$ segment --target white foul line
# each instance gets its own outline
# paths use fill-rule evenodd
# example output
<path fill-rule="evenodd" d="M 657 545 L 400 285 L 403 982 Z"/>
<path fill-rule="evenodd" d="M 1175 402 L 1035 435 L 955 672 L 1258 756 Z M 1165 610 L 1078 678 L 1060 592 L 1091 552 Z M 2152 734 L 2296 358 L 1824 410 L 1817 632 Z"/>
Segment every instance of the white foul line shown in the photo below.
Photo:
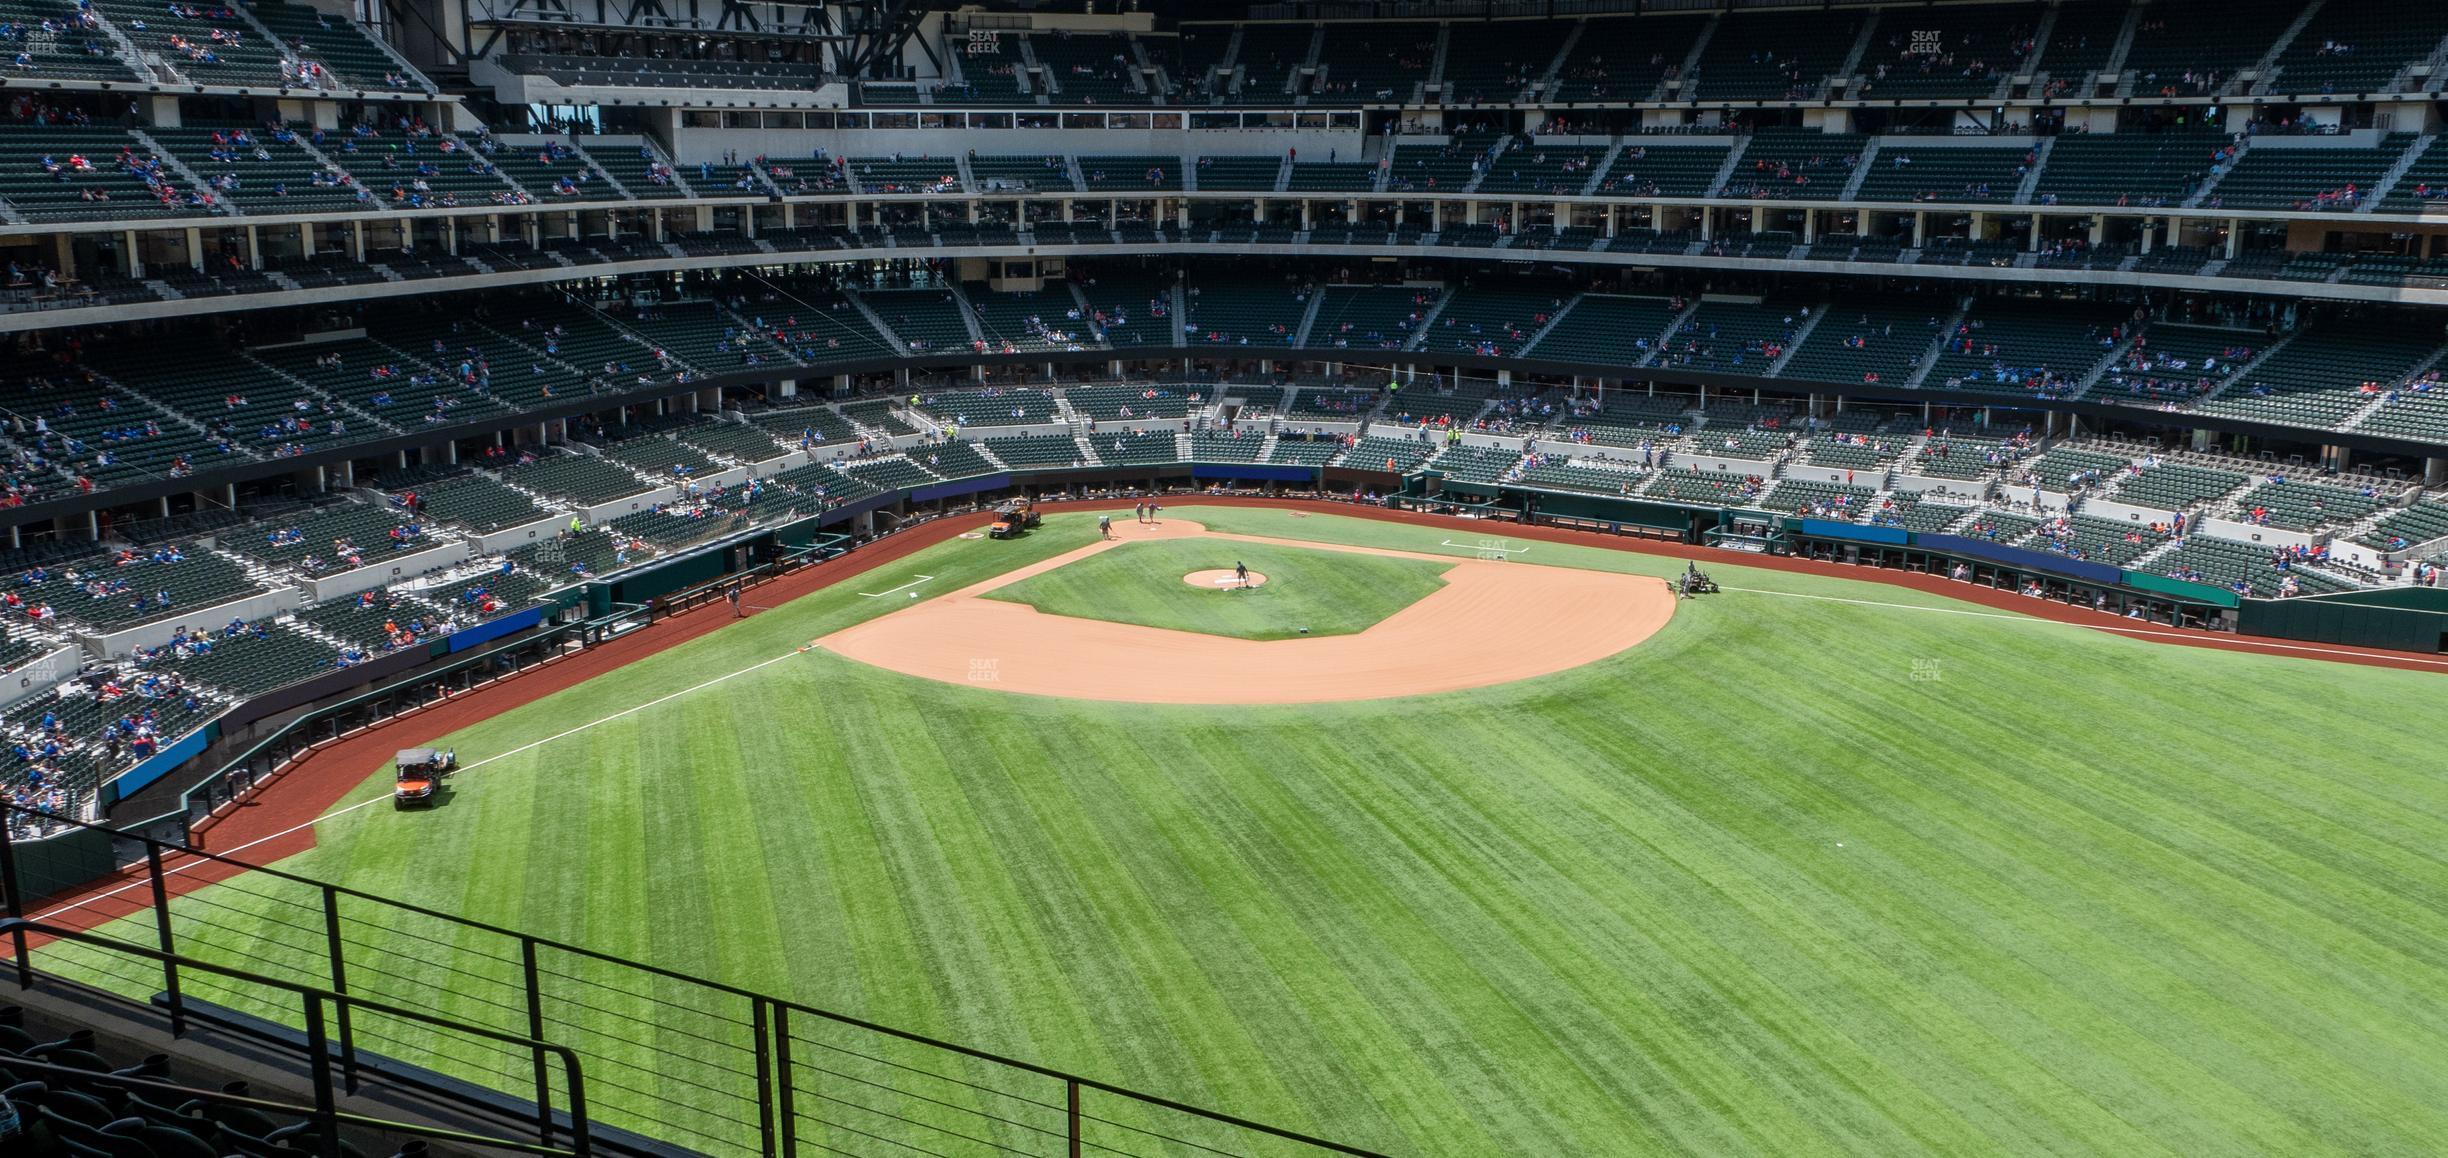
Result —
<path fill-rule="evenodd" d="M 492 763 L 622 718 L 789 659 L 801 652 L 794 650 L 569 729 L 463 765 L 451 774 L 455 777 Z M 321 823 L 388 800 L 389 796 L 376 796 L 355 804 L 337 808 L 309 820 L 227 850 L 215 850 L 215 855 L 227 857 Z M 34 919 L 42 921 L 142 886 L 149 886 L 149 880 L 140 880 L 75 901 Z M 165 870 L 164 876 L 175 875 L 193 866 L 216 863 L 210 860 L 199 858 Z"/>
<path fill-rule="evenodd" d="M 887 590 L 879 593 L 858 593 L 861 597 L 874 598 L 896 593 L 932 580 L 934 576 L 920 575 L 916 580 Z"/>
<path fill-rule="evenodd" d="M 2216 646 L 2231 643 L 2238 646 L 2220 649 L 2246 651 L 2266 649 L 2365 659 L 2373 658 L 2371 653 L 2333 648 L 2271 641 L 2258 637 L 2188 631 L 2126 627 L 2114 622 L 2088 624 L 2005 612 L 1926 606 L 1784 591 L 1722 586 L 1721 591 L 1768 595 L 1888 609 L 1907 610 L 2107 632 L 2143 638 L 2166 639 Z M 2384 658 L 2448 669 L 2448 658 L 2430 658 L 2411 653 L 2389 654 Z"/>

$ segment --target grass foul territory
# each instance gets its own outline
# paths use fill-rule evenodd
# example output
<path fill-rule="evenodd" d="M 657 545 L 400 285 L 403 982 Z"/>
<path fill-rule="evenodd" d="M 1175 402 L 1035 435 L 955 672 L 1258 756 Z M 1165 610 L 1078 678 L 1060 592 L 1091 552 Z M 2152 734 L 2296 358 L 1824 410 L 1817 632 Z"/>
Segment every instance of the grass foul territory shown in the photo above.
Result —
<path fill-rule="evenodd" d="M 369 808 L 329 821 L 294 870 L 1399 1155 L 2424 1155 L 2448 1135 L 2448 678 L 2156 644 L 2013 616 L 1881 584 L 1714 566 L 1728 593 L 1684 602 L 1658 634 L 1604 662 L 1472 692 L 1310 706 L 1145 705 L 1044 698 L 891 674 L 819 649 L 485 765 L 429 814 Z M 1047 576 L 1040 607 L 1244 631 L 1220 617 L 1300 599 L 1380 617 L 1433 575 L 1346 555 L 1243 555 L 1275 580 L 1259 601 L 1187 590 L 1181 572 L 1233 562 L 1129 546 Z M 625 711 L 911 603 L 828 589 L 463 731 L 444 742 L 473 761 Z M 710 1092 L 742 1081 L 740 1009 L 710 1006 L 694 1035 L 641 1029 L 625 999 L 550 1008 L 553 1023 L 679 1058 L 659 1080 L 593 1090 L 609 1120 L 682 1123 L 680 1144 L 729 1152 L 754 1145 L 754 1125 Z M 370 916 L 347 933 L 400 963 L 367 979 L 451 1014 L 523 1024 L 524 1008 L 488 985 L 519 967 L 465 940 Z M 178 901 L 182 948 L 243 965 L 322 952 L 321 925 L 245 876 Z M 1175 512 L 1217 531 L 1473 557 L 1446 529 L 1187 503 Z M 1089 516 L 1059 515 L 1018 543 L 948 542 L 908 561 L 944 593 L 1096 540 Z M 1674 574 L 1679 560 L 1545 543 L 1517 564 Z M 474 1055 L 436 1065 L 518 1093 L 527 1071 Z M 358 799 L 388 790 L 373 767 Z"/>

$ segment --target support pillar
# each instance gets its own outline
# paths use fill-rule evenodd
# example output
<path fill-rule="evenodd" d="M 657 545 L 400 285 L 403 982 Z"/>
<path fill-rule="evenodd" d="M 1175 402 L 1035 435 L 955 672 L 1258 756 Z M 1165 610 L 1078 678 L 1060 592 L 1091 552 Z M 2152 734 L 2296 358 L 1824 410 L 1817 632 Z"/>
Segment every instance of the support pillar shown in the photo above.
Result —
<path fill-rule="evenodd" d="M 188 262 L 192 270 L 203 271 L 204 261 L 200 230 L 191 228 L 184 231 Z"/>
<path fill-rule="evenodd" d="M 1912 239 L 1912 247 L 1916 249 L 1922 248 L 1926 245 L 1927 233 L 1928 215 L 1926 211 L 1916 211 L 1913 216 Z"/>
<path fill-rule="evenodd" d="M 2226 260 L 2233 260 L 2239 256 L 2242 231 L 2242 218 L 2229 218 L 2227 222 L 2227 234 L 2223 255 Z"/>

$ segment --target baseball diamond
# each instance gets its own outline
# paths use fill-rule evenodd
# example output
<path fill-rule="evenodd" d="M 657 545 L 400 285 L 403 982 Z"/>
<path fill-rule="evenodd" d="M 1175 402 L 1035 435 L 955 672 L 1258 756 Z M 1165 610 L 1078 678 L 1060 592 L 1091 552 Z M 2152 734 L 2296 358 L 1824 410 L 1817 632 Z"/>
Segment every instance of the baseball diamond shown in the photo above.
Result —
<path fill-rule="evenodd" d="M 1691 1155 L 2398 1158 L 2448 1145 L 2448 3 L 2369 0 L 1371 0 L 1367 3 L 826 0 L 673 14 L 656 5 L 0 0 L 0 1158 L 670 1158 L 1440 1158 Z"/>

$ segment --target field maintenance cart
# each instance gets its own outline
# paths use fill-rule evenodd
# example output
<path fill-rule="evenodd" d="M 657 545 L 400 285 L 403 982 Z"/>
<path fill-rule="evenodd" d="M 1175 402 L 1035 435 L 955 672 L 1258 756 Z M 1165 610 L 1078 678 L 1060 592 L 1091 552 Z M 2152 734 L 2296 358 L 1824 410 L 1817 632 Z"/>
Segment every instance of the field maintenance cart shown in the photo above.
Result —
<path fill-rule="evenodd" d="M 1040 526 L 1041 517 L 1035 509 L 1033 500 L 1012 500 L 998 506 L 995 513 L 995 519 L 988 532 L 990 539 L 1009 539 Z"/>
<path fill-rule="evenodd" d="M 455 751 L 429 748 L 400 749 L 395 756 L 395 788 L 393 798 L 395 811 L 438 804 L 443 777 L 456 769 Z"/>

